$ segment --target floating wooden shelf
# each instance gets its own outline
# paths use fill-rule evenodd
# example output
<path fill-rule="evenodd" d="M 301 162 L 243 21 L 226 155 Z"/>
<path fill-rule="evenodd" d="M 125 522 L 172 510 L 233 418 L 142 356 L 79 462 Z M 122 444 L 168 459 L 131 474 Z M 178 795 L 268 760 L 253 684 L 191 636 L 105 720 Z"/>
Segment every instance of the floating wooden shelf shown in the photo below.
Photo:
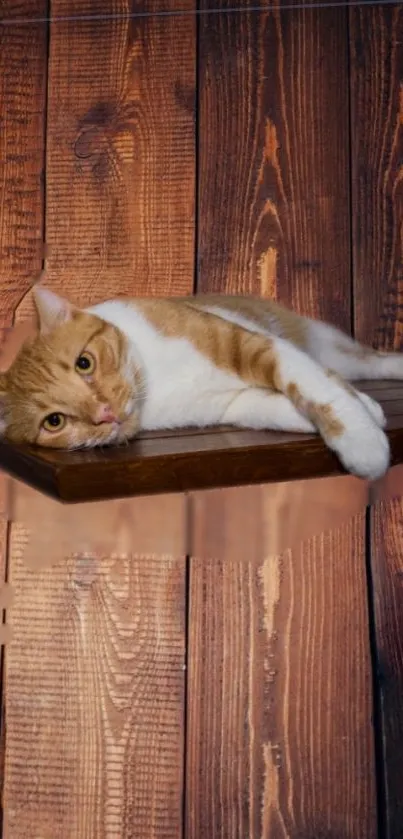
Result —
<path fill-rule="evenodd" d="M 230 486 L 286 481 L 342 474 L 343 470 L 337 458 L 326 447 L 319 436 L 273 432 L 261 432 L 224 428 L 205 431 L 191 430 L 145 434 L 126 447 L 94 450 L 89 452 L 58 452 L 32 447 L 19 447 L 0 442 L 0 468 L 37 489 L 63 502 L 73 503 L 130 496 L 171 493 Z M 403 462 L 403 383 L 384 381 L 373 383 L 362 383 L 358 386 L 382 403 L 388 419 L 388 434 L 391 446 L 393 466 Z"/>

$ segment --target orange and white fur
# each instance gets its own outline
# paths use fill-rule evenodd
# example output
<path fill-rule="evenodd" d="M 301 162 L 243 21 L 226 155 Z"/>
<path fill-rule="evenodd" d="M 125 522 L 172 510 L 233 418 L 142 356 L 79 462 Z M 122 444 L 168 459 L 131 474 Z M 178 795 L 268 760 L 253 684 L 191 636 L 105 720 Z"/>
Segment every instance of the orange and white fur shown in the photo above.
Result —
<path fill-rule="evenodd" d="M 0 376 L 1 433 L 12 442 L 70 449 L 124 443 L 141 430 L 229 424 L 246 428 L 306 432 L 318 431 L 349 472 L 373 480 L 385 473 L 389 463 L 389 445 L 383 429 L 385 422 L 380 404 L 353 388 L 346 380 L 385 378 L 403 379 L 403 355 L 377 352 L 364 347 L 331 326 L 296 315 L 274 302 L 255 298 L 214 295 L 180 298 L 110 300 L 82 310 L 44 288 L 33 291 L 39 318 L 39 333 L 23 345 L 8 371 Z"/>

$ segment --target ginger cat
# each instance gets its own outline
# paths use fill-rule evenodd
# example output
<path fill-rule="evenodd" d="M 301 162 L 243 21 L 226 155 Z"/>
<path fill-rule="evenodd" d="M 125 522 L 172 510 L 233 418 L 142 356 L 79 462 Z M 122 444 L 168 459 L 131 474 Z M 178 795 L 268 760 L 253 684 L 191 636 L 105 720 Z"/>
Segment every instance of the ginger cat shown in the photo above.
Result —
<path fill-rule="evenodd" d="M 385 378 L 403 379 L 403 355 L 377 352 L 362 346 L 332 326 L 301 317 L 271 301 L 250 297 L 214 295 L 180 298 L 110 300 L 82 310 L 47 289 L 38 288 L 33 291 L 39 318 L 39 333 L 25 342 L 8 370 L 0 376 L 0 430 L 9 441 L 56 448 L 75 449 L 128 442 L 140 430 L 228 424 L 247 428 L 319 433 L 351 473 L 373 480 L 383 475 L 389 466 L 389 445 L 383 430 L 385 419 L 380 405 L 348 384 L 346 380 Z"/>

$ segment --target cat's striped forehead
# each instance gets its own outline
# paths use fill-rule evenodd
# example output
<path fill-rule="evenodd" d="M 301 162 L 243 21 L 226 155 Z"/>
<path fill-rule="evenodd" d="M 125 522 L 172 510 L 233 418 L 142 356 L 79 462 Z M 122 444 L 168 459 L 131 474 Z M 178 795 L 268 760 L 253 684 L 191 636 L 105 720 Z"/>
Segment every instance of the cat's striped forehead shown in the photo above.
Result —
<path fill-rule="evenodd" d="M 49 383 L 49 377 L 56 378 L 64 372 L 68 372 L 73 368 L 78 355 L 90 345 L 100 358 L 101 363 L 107 363 L 109 358 L 116 363 L 121 339 L 118 331 L 97 317 L 77 310 L 68 322 L 60 324 L 50 333 L 46 335 L 39 334 L 24 344 L 8 372 L 7 378 L 10 387 L 27 387 L 34 386 L 37 390 L 43 376 L 45 385 Z"/>

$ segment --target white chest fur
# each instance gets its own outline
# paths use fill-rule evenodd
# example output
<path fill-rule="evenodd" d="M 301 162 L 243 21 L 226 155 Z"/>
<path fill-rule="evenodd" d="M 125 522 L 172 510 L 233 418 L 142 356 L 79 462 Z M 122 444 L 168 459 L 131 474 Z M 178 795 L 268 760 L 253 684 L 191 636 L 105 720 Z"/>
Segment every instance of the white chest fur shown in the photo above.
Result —
<path fill-rule="evenodd" d="M 168 338 L 161 334 L 135 307 L 134 303 L 128 304 L 123 301 L 108 301 L 92 307 L 87 311 L 97 315 L 120 329 L 129 339 L 135 361 L 141 366 L 146 386 L 146 395 L 142 416 L 142 427 L 149 430 L 190 425 L 206 425 L 218 423 L 237 392 L 246 386 L 238 377 L 220 370 L 186 338 Z"/>

